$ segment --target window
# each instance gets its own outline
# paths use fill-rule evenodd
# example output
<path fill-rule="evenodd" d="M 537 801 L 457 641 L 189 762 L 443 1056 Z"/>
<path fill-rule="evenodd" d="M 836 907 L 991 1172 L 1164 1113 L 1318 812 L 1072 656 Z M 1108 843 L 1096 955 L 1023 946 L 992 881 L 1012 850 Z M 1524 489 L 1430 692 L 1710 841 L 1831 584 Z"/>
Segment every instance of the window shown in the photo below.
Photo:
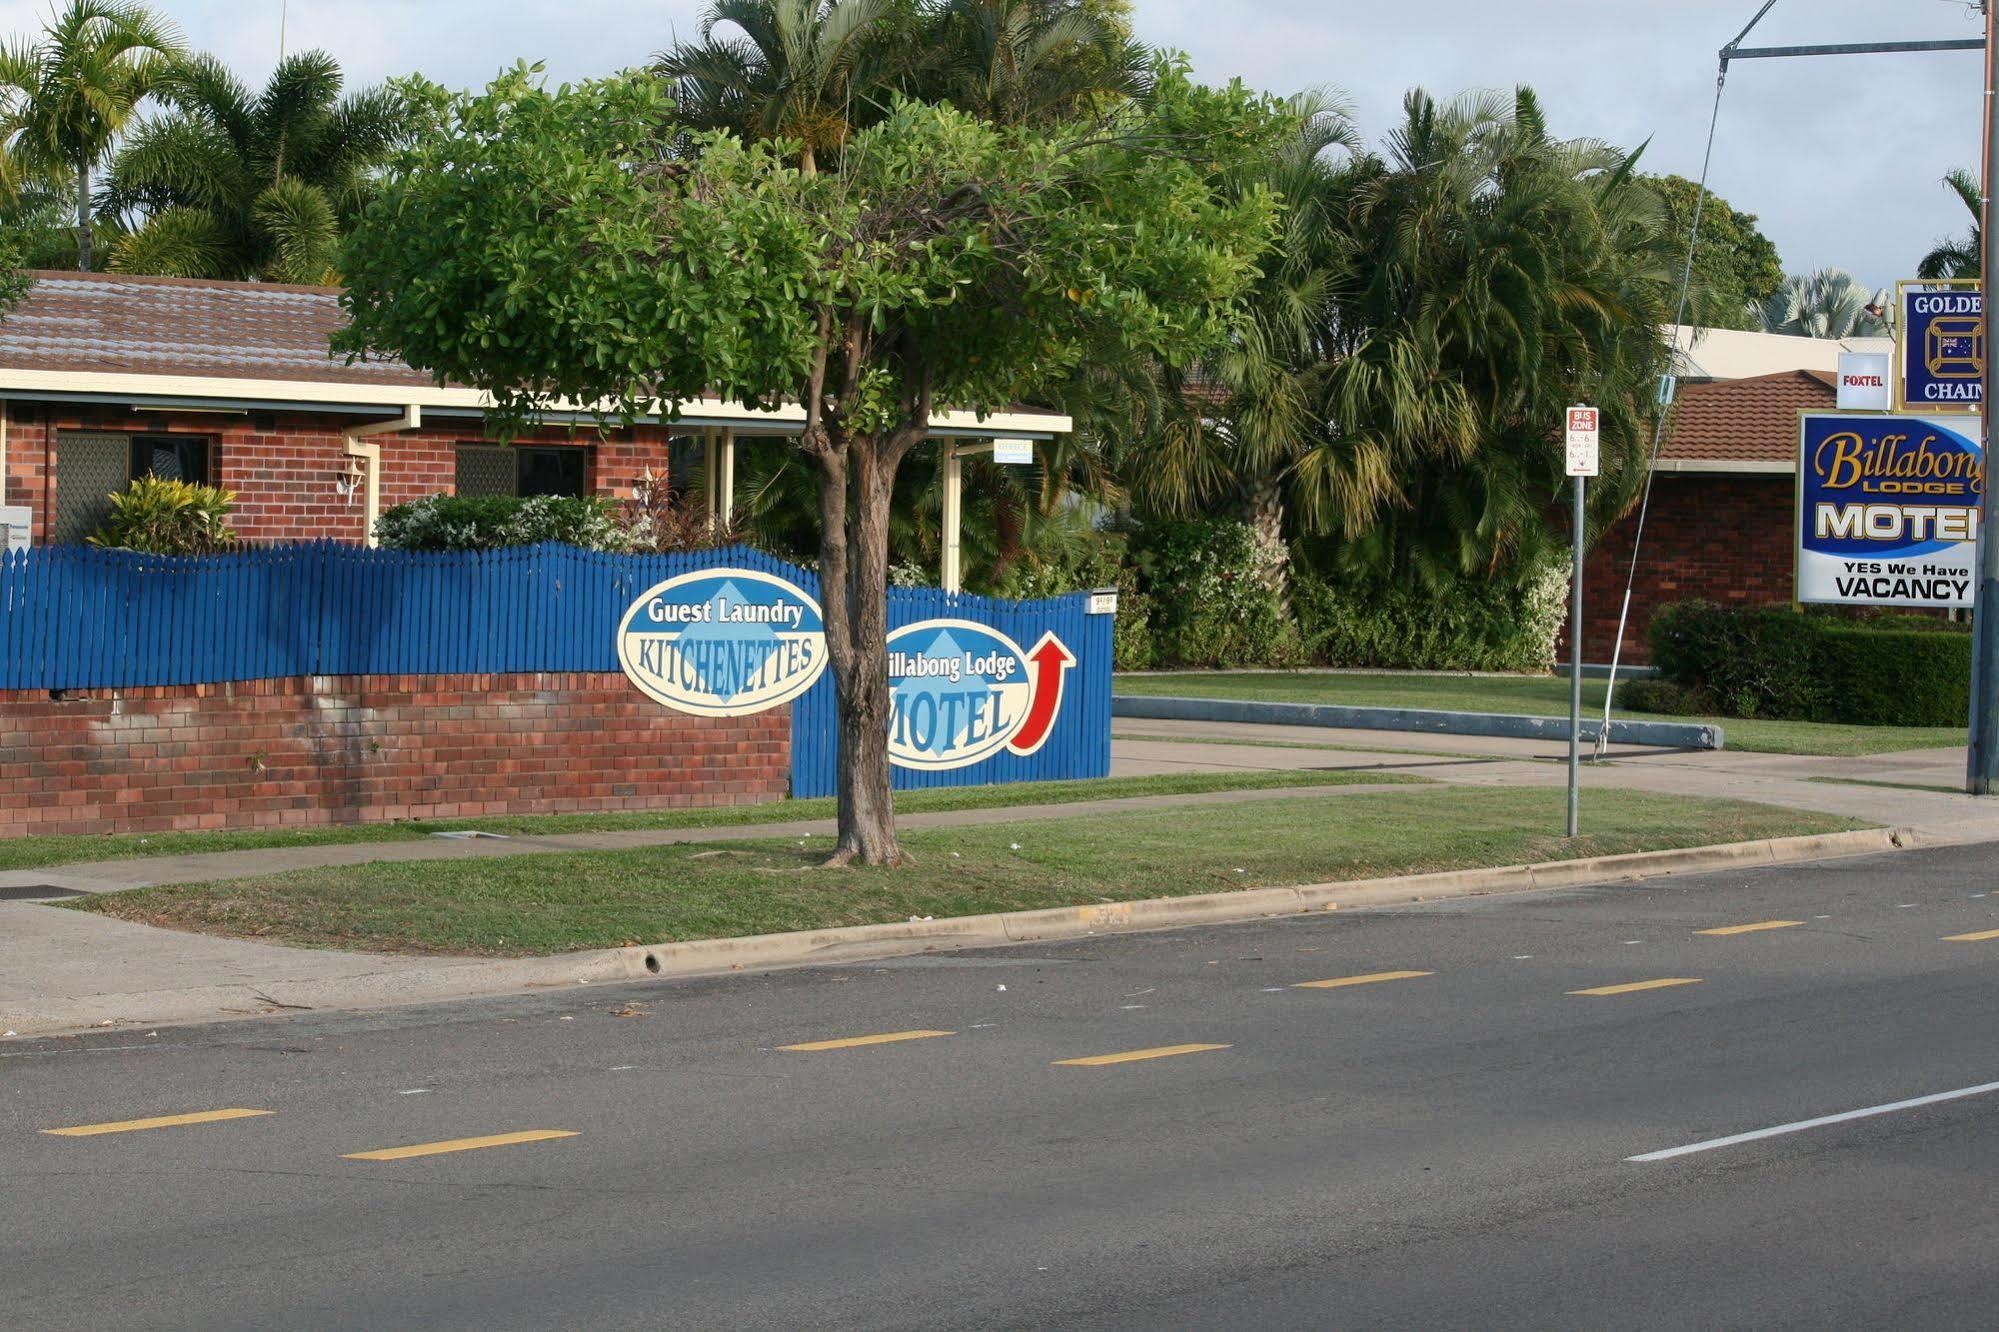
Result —
<path fill-rule="evenodd" d="M 56 511 L 53 540 L 59 543 L 81 543 L 98 531 L 110 513 L 109 497 L 140 477 L 151 476 L 211 485 L 215 478 L 215 451 L 212 439 L 196 436 L 65 431 L 58 434 L 56 461 Z"/>
<path fill-rule="evenodd" d="M 138 435 L 132 437 L 130 449 L 130 477 L 134 480 L 149 476 L 164 480 L 182 481 L 202 485 L 211 484 L 211 449 L 209 440 L 194 436 Z"/>
<path fill-rule="evenodd" d="M 587 492 L 587 448 L 582 446 L 500 446 L 464 444 L 456 449 L 454 489 L 459 496 L 519 495 L 523 497 L 547 495 L 582 498 Z"/>

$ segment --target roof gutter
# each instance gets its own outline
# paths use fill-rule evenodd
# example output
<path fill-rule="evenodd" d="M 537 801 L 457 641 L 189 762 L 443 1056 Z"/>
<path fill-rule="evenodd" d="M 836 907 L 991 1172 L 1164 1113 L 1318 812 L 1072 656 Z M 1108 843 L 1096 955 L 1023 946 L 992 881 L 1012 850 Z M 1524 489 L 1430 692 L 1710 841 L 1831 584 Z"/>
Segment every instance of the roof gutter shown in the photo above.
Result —
<path fill-rule="evenodd" d="M 423 421 L 422 405 L 410 404 L 404 406 L 402 416 L 397 419 L 350 427 L 343 432 L 345 455 L 363 461 L 365 494 L 364 508 L 366 544 L 371 547 L 377 546 L 376 527 L 380 514 L 381 444 L 364 442 L 378 436 L 407 432 L 421 428 Z"/>

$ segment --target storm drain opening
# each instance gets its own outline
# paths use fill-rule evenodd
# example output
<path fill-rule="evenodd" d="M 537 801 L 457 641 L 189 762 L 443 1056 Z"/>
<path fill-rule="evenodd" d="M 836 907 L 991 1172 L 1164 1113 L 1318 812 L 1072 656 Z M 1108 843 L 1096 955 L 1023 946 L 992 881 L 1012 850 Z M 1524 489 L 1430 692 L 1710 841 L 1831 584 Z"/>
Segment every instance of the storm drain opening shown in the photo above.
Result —
<path fill-rule="evenodd" d="M 476 830 L 450 830 L 430 832 L 429 837 L 451 840 L 509 840 L 508 835 Z"/>
<path fill-rule="evenodd" d="M 70 899 L 90 895 L 84 891 L 44 884 L 13 887 L 0 887 L 0 902 L 35 902 Z"/>
<path fill-rule="evenodd" d="M 645 958 L 645 965 L 648 972 L 654 974 L 659 974 L 663 969 L 659 958 L 654 954 L 648 953 Z"/>

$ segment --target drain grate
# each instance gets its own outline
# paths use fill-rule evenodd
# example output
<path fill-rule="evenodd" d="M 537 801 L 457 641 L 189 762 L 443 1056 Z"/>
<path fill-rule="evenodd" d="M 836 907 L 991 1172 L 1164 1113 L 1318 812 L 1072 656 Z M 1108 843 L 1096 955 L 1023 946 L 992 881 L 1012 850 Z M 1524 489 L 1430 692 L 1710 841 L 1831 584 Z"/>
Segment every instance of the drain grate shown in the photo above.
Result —
<path fill-rule="evenodd" d="M 0 887 L 0 902 L 32 902 L 65 899 L 88 896 L 84 891 L 43 884 L 8 887 Z"/>

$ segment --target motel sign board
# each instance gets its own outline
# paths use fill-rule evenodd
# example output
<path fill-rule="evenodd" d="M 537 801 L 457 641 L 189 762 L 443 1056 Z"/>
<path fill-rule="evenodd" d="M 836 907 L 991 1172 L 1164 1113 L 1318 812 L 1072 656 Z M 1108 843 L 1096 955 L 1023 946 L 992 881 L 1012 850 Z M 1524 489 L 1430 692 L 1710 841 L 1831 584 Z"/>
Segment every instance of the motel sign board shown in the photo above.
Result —
<path fill-rule="evenodd" d="M 1886 606 L 1900 608 L 1967 608 L 1972 606 L 1980 495 L 1984 474 L 1976 426 L 1911 416 L 1866 416 L 1806 413 L 1801 416 L 1798 504 L 1797 598 L 1800 603 Z"/>
<path fill-rule="evenodd" d="M 1931 282 L 1905 282 L 1898 284 L 1897 365 L 1894 410 L 1925 413 L 1977 411 L 1981 403 L 1986 350 L 1983 324 L 1982 293 L 1975 279 Z"/>

